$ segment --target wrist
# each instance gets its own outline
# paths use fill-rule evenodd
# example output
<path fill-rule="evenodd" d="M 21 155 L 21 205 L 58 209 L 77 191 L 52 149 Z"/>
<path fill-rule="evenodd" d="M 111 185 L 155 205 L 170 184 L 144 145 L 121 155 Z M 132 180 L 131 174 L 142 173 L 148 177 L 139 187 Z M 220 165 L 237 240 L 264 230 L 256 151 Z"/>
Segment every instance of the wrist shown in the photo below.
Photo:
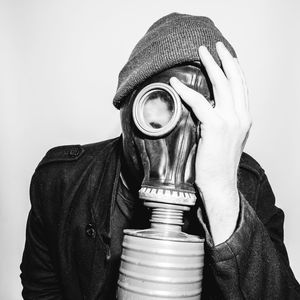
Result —
<path fill-rule="evenodd" d="M 215 172 L 211 172 L 207 171 L 205 173 L 201 172 L 202 173 L 196 172 L 195 184 L 202 193 L 206 193 L 209 194 L 212 192 L 221 192 L 228 191 L 237 190 L 237 168 L 231 167 L 231 166 L 226 168 L 222 171 L 223 170 L 219 170 Z"/>
<path fill-rule="evenodd" d="M 210 220 L 210 222 L 216 219 L 223 219 L 228 217 L 233 218 L 238 215 L 239 209 L 239 197 L 238 190 L 234 188 L 224 189 L 220 191 L 215 189 L 214 191 L 208 191 L 200 192 L 201 197 L 207 214 Z"/>
<path fill-rule="evenodd" d="M 196 182 L 196 185 L 201 196 L 203 200 L 212 201 L 214 202 L 214 199 L 219 202 L 221 199 L 228 198 L 237 198 L 238 196 L 237 180 L 216 181 L 214 180 L 207 184 L 202 183 L 201 185 Z"/>
<path fill-rule="evenodd" d="M 240 206 L 239 196 L 237 188 L 230 186 L 232 187 L 225 187 L 219 190 L 219 187 L 213 190 L 211 189 L 204 189 L 203 192 L 200 189 L 200 194 L 203 201 L 204 206 L 208 220 L 210 230 L 215 246 L 227 240 L 233 233 L 236 227 L 237 222 L 239 214 Z"/>

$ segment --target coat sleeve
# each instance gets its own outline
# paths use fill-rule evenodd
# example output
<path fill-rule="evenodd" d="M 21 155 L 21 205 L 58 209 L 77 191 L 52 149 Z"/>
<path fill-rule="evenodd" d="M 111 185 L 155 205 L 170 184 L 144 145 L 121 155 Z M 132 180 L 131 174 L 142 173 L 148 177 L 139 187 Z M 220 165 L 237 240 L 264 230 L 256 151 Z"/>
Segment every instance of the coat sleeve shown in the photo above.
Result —
<path fill-rule="evenodd" d="M 257 206 L 254 210 L 240 192 L 240 213 L 238 223 L 235 231 L 229 239 L 221 244 L 214 246 L 211 236 L 204 223 L 201 214 L 198 215 L 206 233 L 206 268 L 210 278 L 210 288 L 207 289 L 206 293 L 217 294 L 217 299 L 300 299 L 300 287 L 294 276 L 290 267 L 286 250 L 283 240 L 283 226 L 284 216 L 283 211 L 275 206 L 275 199 L 266 175 L 264 174 L 261 181 L 257 199 Z"/>
<path fill-rule="evenodd" d="M 47 231 L 44 224 L 39 203 L 41 195 L 40 190 L 41 185 L 38 183 L 37 176 L 34 175 L 31 182 L 30 194 L 32 206 L 28 216 L 26 232 L 26 239 L 21 266 L 21 275 L 20 275 L 23 287 L 22 295 L 24 299 L 33 300 L 33 299 L 54 300 L 63 299 L 56 269 L 53 263 L 53 259 L 50 253 L 49 246 L 49 242 L 47 238 Z"/>

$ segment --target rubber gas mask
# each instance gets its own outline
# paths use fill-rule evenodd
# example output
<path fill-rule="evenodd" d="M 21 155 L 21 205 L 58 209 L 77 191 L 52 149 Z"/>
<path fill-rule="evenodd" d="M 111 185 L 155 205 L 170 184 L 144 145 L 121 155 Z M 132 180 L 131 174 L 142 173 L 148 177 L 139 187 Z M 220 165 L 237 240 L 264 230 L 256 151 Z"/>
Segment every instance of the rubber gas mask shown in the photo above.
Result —
<path fill-rule="evenodd" d="M 145 206 L 151 209 L 150 228 L 146 229 L 125 229 L 118 284 L 118 299 L 123 300 L 154 299 L 200 299 L 202 284 L 202 276 L 204 261 L 204 241 L 197 236 L 188 234 L 182 231 L 184 211 L 188 211 L 196 203 L 196 192 L 194 188 L 195 171 L 194 167 L 197 142 L 200 137 L 198 122 L 191 111 L 181 100 L 179 96 L 169 84 L 170 78 L 174 76 L 210 100 L 212 96 L 203 72 L 198 64 L 190 64 L 171 68 L 152 77 L 133 93 L 121 111 L 121 117 L 123 132 L 123 160 L 122 169 L 123 175 L 139 192 L 139 198 L 143 201 Z"/>
<path fill-rule="evenodd" d="M 195 199 L 194 181 L 195 175 L 194 165 L 197 142 L 200 135 L 198 122 L 190 110 L 181 100 L 179 96 L 169 83 L 170 78 L 175 76 L 185 84 L 203 95 L 211 102 L 212 97 L 206 76 L 197 62 L 186 65 L 176 66 L 160 73 L 145 81 L 143 85 L 133 93 L 127 103 L 121 109 L 121 120 L 123 132 L 123 144 L 125 163 L 127 170 L 132 175 L 125 178 L 132 177 L 138 183 L 137 188 L 141 187 L 139 192 L 141 199 L 155 201 L 157 195 L 161 202 L 163 197 L 166 204 L 175 204 L 178 198 L 181 205 L 185 198 L 188 204 Z"/>

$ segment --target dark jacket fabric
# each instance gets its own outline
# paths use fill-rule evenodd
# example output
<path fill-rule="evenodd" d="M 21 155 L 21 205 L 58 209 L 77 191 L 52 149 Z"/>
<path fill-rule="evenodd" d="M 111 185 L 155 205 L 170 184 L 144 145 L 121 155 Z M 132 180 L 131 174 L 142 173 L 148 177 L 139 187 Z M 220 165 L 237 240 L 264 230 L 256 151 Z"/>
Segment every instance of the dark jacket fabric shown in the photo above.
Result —
<path fill-rule="evenodd" d="M 122 146 L 121 138 L 118 138 L 94 144 L 56 147 L 50 150 L 39 164 L 32 178 L 30 193 L 32 206 L 28 217 L 25 248 L 21 265 L 22 294 L 24 299 L 66 299 L 70 300 L 89 299 L 113 299 L 114 296 L 105 294 L 105 279 L 110 257 L 111 219 L 120 173 L 120 157 Z M 284 214 L 275 204 L 274 196 L 264 171 L 256 161 L 243 152 L 239 168 L 240 215 L 236 230 L 228 240 L 220 245 L 214 246 L 205 221 L 205 212 L 199 211 L 198 215 L 201 222 L 195 225 L 194 231 L 205 232 L 206 237 L 205 248 L 205 261 L 202 299 L 300 299 L 300 288 L 290 268 L 287 254 L 283 241 L 283 228 Z"/>

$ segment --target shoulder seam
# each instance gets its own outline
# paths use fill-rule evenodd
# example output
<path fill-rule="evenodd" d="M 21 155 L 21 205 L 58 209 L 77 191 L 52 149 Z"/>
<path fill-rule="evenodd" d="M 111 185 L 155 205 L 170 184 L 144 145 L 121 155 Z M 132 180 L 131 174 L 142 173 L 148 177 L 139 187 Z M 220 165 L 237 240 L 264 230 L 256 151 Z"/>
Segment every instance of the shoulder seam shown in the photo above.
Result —
<path fill-rule="evenodd" d="M 80 144 L 68 145 L 54 147 L 47 151 L 47 152 L 36 168 L 36 170 L 45 165 L 56 162 L 70 162 L 79 160 L 83 155 L 93 156 L 100 153 L 98 152 L 105 149 L 120 140 L 120 138 L 115 138 L 113 139 L 107 140 L 100 142 L 91 144 L 81 145 Z"/>
<path fill-rule="evenodd" d="M 74 161 L 78 160 L 84 153 L 85 152 L 84 148 L 80 145 L 69 145 L 65 146 L 58 146 L 50 149 L 38 165 L 36 169 L 36 170 L 42 166 L 53 162 Z"/>

